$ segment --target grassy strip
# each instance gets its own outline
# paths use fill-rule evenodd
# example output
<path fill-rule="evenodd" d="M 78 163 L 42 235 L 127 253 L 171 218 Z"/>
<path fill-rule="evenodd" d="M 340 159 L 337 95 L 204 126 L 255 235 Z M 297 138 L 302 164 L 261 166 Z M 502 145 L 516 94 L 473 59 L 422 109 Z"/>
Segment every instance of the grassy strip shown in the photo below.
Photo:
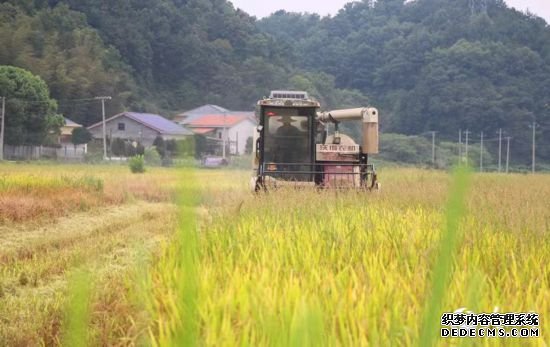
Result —
<path fill-rule="evenodd" d="M 180 177 L 180 185 L 178 199 L 179 221 L 175 239 L 169 246 L 150 272 L 149 284 L 141 287 L 151 288 L 149 293 L 147 306 L 153 321 L 149 334 L 152 346 L 192 346 L 197 345 L 199 333 L 199 319 L 197 311 L 199 294 L 198 283 L 199 250 L 196 219 L 197 207 L 200 201 L 199 190 L 193 170 L 189 169 L 182 169 Z"/>
<path fill-rule="evenodd" d="M 91 285 L 91 275 L 83 270 L 77 270 L 73 275 L 69 285 L 69 299 L 67 308 L 64 319 L 64 325 L 62 343 L 63 346 L 79 347 L 88 345 L 89 338 L 88 333 L 88 327 L 90 319 L 90 307 Z"/>
<path fill-rule="evenodd" d="M 420 336 L 418 346 L 431 346 L 435 344 L 437 329 L 439 327 L 438 318 L 441 313 L 442 307 L 443 297 L 453 272 L 453 261 L 461 236 L 459 228 L 461 220 L 465 213 L 465 200 L 469 182 L 469 173 L 467 167 L 461 166 L 455 170 L 449 199 L 446 210 L 446 227 L 441 237 L 438 249 L 438 254 L 433 266 L 432 275 L 431 288 Z"/>
<path fill-rule="evenodd" d="M 199 321 L 197 313 L 198 289 L 198 239 L 197 230 L 196 211 L 199 201 L 199 195 L 194 174 L 190 169 L 185 169 L 182 174 L 182 182 L 186 182 L 182 186 L 179 202 L 180 210 L 179 230 L 178 239 L 181 249 L 180 255 L 181 259 L 180 267 L 175 270 L 180 274 L 178 284 L 179 301 L 178 309 L 179 315 L 182 320 L 182 324 L 175 330 L 173 339 L 169 345 L 178 346 L 193 346 L 197 345 Z"/>

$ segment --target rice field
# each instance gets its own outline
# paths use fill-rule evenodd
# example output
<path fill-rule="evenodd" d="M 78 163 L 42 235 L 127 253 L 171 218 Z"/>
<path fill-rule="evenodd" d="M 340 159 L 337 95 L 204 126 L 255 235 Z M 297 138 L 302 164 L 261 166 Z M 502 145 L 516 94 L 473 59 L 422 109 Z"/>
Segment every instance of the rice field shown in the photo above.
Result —
<path fill-rule="evenodd" d="M 0 345 L 102 345 L 304 346 L 400 346 L 419 345 L 548 346 L 550 325 L 547 315 L 550 310 L 550 176 L 534 175 L 464 174 L 455 177 L 445 172 L 397 168 L 379 170 L 384 190 L 378 193 L 348 193 L 283 190 L 268 194 L 253 195 L 247 191 L 249 173 L 240 171 L 213 171 L 182 169 L 149 169 L 144 175 L 131 175 L 126 167 L 80 166 L 0 165 L 0 207 L 0 234 Z M 441 313 L 463 309 L 474 312 L 536 312 L 540 314 L 540 337 L 530 339 L 439 339 Z M 29 212 L 13 215 L 13 205 Z"/>

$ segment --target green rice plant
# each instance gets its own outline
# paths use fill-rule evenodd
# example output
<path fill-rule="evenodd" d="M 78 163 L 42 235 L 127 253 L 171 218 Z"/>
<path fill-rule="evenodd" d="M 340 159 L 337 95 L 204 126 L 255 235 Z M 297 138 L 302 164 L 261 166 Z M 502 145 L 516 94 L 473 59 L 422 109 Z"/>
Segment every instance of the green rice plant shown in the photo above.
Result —
<path fill-rule="evenodd" d="M 467 166 L 459 166 L 454 173 L 449 199 L 446 210 L 446 226 L 442 233 L 439 243 L 437 256 L 431 274 L 431 287 L 420 335 L 418 342 L 418 346 L 431 346 L 435 344 L 439 325 L 439 316 L 442 312 L 443 297 L 449 284 L 449 281 L 453 273 L 453 264 L 454 258 L 457 248 L 461 241 L 461 232 L 459 228 L 461 222 L 465 214 L 465 198 L 469 183 L 469 175 Z"/>
<path fill-rule="evenodd" d="M 208 345 L 266 345 L 285 346 L 293 344 L 330 345 L 403 345 L 445 343 L 427 334 L 439 333 L 438 314 L 464 307 L 486 311 L 498 306 L 511 311 L 521 310 L 543 312 L 548 309 L 549 284 L 538 276 L 550 269 L 541 254 L 549 255 L 548 234 L 540 224 L 532 224 L 524 213 L 528 211 L 514 200 L 520 195 L 524 201 L 532 201 L 528 208 L 538 210 L 541 196 L 549 196 L 550 190 L 536 178 L 527 193 L 515 193 L 510 185 L 514 177 L 484 188 L 485 176 L 475 176 L 460 169 L 453 177 L 444 173 L 407 169 L 388 171 L 386 189 L 380 194 L 322 192 L 282 190 L 266 195 L 248 195 L 239 182 L 245 181 L 247 175 L 227 172 L 204 173 L 198 170 L 197 181 L 181 183 L 200 186 L 202 196 L 196 209 L 199 231 L 197 235 L 196 312 L 199 328 L 197 343 Z M 158 317 L 150 338 L 156 343 L 180 322 L 177 308 L 166 309 L 178 292 L 172 264 L 179 253 L 170 249 L 152 271 L 152 277 L 165 280 L 155 282 L 153 298 L 157 303 L 152 315 Z M 491 344 L 508 346 L 518 342 L 513 340 L 494 340 Z M 515 211 L 498 208 L 515 202 Z M 514 232 L 518 222 L 525 228 L 521 233 Z M 541 220 L 549 219 L 548 211 L 541 211 Z M 471 184 L 475 187 L 468 196 L 465 191 Z M 537 339 L 522 342 L 537 346 Z M 546 242 L 535 241 L 542 234 Z M 534 192 L 540 200 L 531 200 Z M 496 207 L 487 213 L 487 205 Z M 501 192 L 493 195 L 495 188 Z"/>
<path fill-rule="evenodd" d="M 82 270 L 78 270 L 73 275 L 70 281 L 68 297 L 69 298 L 65 314 L 62 345 L 73 347 L 88 346 L 89 343 L 88 328 L 90 317 L 91 283 L 91 278 L 90 274 Z"/>
<path fill-rule="evenodd" d="M 149 307 L 153 309 L 152 314 L 155 324 L 150 333 L 152 344 L 156 346 L 192 346 L 197 345 L 199 336 L 198 297 L 198 240 L 196 218 L 196 211 L 199 198 L 193 171 L 189 169 L 181 170 L 181 183 L 178 201 L 179 212 L 178 225 L 174 240 L 158 264 L 159 273 L 157 278 L 152 279 L 153 283 Z"/>
<path fill-rule="evenodd" d="M 8 345 L 55 345 L 71 336 L 56 329 L 63 313 L 62 303 L 75 296 L 65 295 L 66 277 L 82 259 L 95 282 L 89 293 L 88 314 L 84 314 L 90 345 L 125 345 L 286 346 L 290 345 L 405 346 L 418 344 L 510 346 L 544 346 L 550 330 L 550 321 L 543 318 L 550 309 L 550 212 L 545 201 L 550 200 L 550 176 L 467 174 L 397 168 L 380 170 L 384 190 L 377 194 L 283 190 L 268 194 L 253 195 L 247 191 L 248 172 L 232 170 L 211 171 L 152 168 L 147 175 L 132 175 L 125 166 L 63 167 L 1 165 L 9 186 L 12 177 L 20 177 L 19 183 L 0 191 L 1 199 L 24 199 L 44 191 L 48 198 L 59 189 L 49 190 L 47 182 L 57 181 L 61 190 L 95 197 L 93 182 L 79 182 L 80 188 L 68 188 L 60 177 L 67 176 L 76 182 L 87 174 L 104 181 L 103 193 L 112 205 L 78 213 L 69 212 L 65 218 L 32 228 L 13 222 L 2 225 L 0 248 L 0 282 L 2 286 L 0 341 Z M 540 339 L 440 340 L 432 335 L 439 333 L 438 315 L 461 308 L 477 312 L 541 312 Z M 75 196 L 58 194 L 59 205 Z M 23 272 L 29 281 L 19 282 Z M 466 177 L 467 185 L 456 184 Z M 36 185 L 29 177 L 38 177 Z M 124 194 L 137 198 L 123 199 Z"/>

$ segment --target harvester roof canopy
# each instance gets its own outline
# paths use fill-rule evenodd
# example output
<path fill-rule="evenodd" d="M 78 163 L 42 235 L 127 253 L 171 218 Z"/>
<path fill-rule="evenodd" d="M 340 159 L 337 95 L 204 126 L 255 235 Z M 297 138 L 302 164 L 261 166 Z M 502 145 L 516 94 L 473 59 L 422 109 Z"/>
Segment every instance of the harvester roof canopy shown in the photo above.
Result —
<path fill-rule="evenodd" d="M 296 99 L 305 100 L 309 99 L 308 93 L 304 91 L 286 91 L 282 90 L 284 91 L 272 91 L 270 95 L 271 100 L 272 99 Z"/>
<path fill-rule="evenodd" d="M 278 91 L 272 91 L 269 98 L 265 98 L 258 101 L 258 105 L 263 106 L 291 107 L 314 107 L 319 108 L 320 106 L 319 102 L 314 99 L 310 98 L 307 92 L 303 91 L 288 91 L 280 90 Z"/>

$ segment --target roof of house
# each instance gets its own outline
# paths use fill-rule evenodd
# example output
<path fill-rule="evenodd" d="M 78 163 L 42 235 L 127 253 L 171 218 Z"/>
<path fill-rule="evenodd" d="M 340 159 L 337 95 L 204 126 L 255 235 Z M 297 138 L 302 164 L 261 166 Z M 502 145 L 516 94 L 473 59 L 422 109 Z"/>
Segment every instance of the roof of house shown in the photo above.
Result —
<path fill-rule="evenodd" d="M 176 119 L 181 119 L 180 123 L 185 124 L 201 116 L 211 114 L 222 114 L 225 112 L 232 112 L 220 106 L 209 104 L 195 108 L 191 110 L 186 111 L 179 114 L 174 117 Z"/>
<path fill-rule="evenodd" d="M 223 107 L 211 104 L 207 104 L 196 108 L 194 109 L 183 112 L 183 114 L 193 115 L 194 114 L 201 114 L 201 115 L 213 113 L 218 113 L 229 112 L 229 110 L 224 108 Z"/>
<path fill-rule="evenodd" d="M 83 126 L 79 124 L 65 117 L 64 116 L 65 126 L 70 127 L 81 127 Z"/>
<path fill-rule="evenodd" d="M 250 114 L 246 113 L 242 113 L 238 114 L 216 114 L 204 115 L 197 118 L 193 120 L 186 124 L 187 127 L 194 128 L 199 127 L 203 128 L 205 127 L 212 128 L 227 127 L 231 127 L 245 120 L 250 119 Z"/>
<path fill-rule="evenodd" d="M 153 114 L 143 113 L 127 112 L 123 112 L 107 119 L 106 122 L 113 120 L 122 116 L 125 116 L 147 127 L 157 131 L 162 134 L 169 135 L 193 135 L 193 133 L 174 122 L 163 117 L 159 115 Z M 87 128 L 90 129 L 100 126 L 103 122 L 99 122 Z"/>
<path fill-rule="evenodd" d="M 215 130 L 215 128 L 192 128 L 191 130 L 196 134 L 206 134 Z"/>

